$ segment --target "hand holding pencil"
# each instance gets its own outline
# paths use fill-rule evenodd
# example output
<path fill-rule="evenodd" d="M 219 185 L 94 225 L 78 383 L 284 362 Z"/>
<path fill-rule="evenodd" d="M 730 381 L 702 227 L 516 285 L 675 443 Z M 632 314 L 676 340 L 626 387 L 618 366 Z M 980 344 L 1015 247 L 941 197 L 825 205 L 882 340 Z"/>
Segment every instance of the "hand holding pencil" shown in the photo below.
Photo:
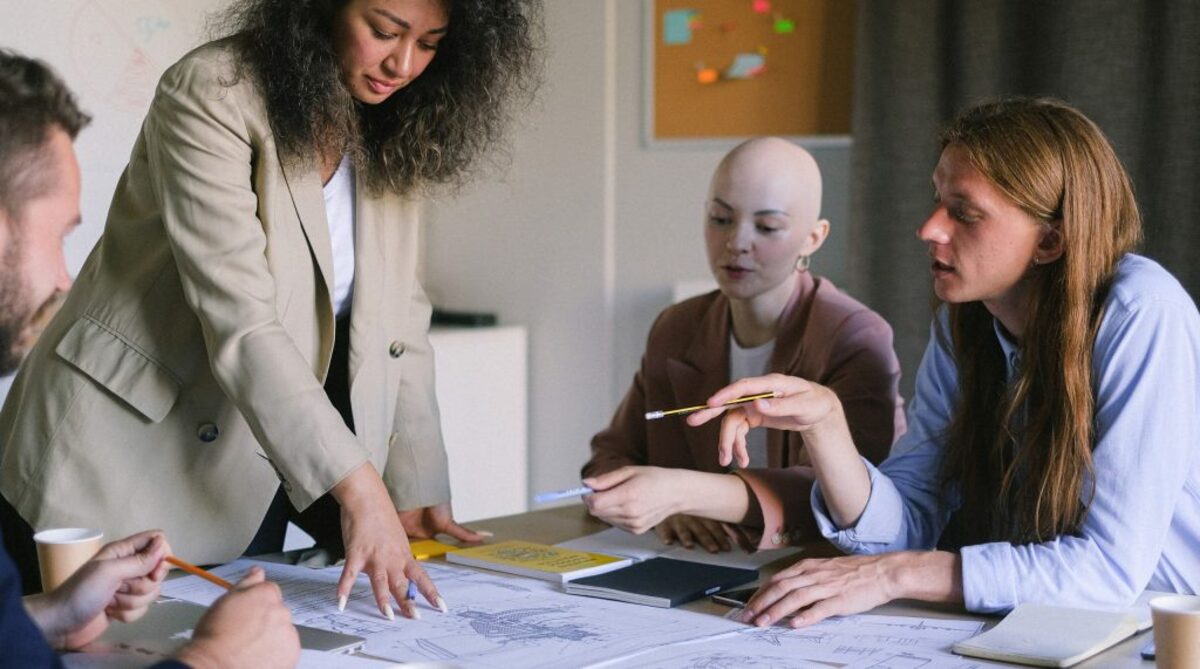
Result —
<path fill-rule="evenodd" d="M 745 438 L 749 430 L 760 426 L 812 435 L 825 426 L 844 427 L 845 422 L 840 401 L 830 388 L 800 378 L 781 374 L 770 374 L 764 376 L 742 379 L 730 384 L 714 393 L 703 408 L 691 413 L 686 420 L 690 426 L 699 426 L 723 413 L 718 454 L 719 465 L 727 466 L 735 459 L 742 468 L 750 464 Z"/>

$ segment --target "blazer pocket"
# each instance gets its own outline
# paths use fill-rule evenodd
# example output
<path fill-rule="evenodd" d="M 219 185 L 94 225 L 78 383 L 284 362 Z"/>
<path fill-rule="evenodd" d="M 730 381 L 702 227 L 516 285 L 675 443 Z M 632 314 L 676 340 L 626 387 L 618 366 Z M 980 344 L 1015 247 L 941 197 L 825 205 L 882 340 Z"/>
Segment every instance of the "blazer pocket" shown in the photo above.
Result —
<path fill-rule="evenodd" d="M 164 419 L 174 404 L 181 390 L 182 381 L 167 368 L 131 342 L 94 319 L 85 316 L 72 325 L 55 350 L 60 357 L 112 393 L 146 418 L 156 423 Z"/>

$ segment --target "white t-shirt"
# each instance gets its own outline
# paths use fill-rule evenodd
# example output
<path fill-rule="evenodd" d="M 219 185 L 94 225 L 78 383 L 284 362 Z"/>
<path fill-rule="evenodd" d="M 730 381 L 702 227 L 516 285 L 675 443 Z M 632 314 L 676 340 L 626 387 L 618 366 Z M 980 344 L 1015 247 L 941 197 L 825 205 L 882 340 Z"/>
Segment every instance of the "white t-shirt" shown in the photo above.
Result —
<path fill-rule="evenodd" d="M 761 376 L 769 371 L 770 360 L 774 349 L 775 341 L 771 340 L 764 344 L 751 348 L 743 348 L 737 342 L 735 336 L 730 333 L 730 382 L 749 377 Z M 748 453 L 750 457 L 750 467 L 767 467 L 767 450 L 766 429 L 760 427 L 750 430 L 746 437 Z"/>
<path fill-rule="evenodd" d="M 355 200 L 355 175 L 349 156 L 344 156 L 330 180 L 323 188 L 332 252 L 334 281 L 332 296 L 335 317 L 344 316 L 351 307 L 355 265 L 355 231 L 356 223 Z"/>

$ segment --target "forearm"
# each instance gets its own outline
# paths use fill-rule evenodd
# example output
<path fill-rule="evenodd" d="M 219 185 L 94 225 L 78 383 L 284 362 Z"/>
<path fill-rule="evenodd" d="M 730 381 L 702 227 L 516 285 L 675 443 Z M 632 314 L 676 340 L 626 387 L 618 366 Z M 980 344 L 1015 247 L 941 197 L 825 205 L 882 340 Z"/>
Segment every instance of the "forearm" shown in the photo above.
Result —
<path fill-rule="evenodd" d="M 677 512 L 718 521 L 739 524 L 744 522 L 751 506 L 750 495 L 746 485 L 739 477 L 731 474 L 722 474 L 685 470 L 672 470 L 678 480 L 674 488 L 678 491 Z"/>
<path fill-rule="evenodd" d="M 330 489 L 330 493 L 346 511 L 352 514 L 375 507 L 385 503 L 387 509 L 392 507 L 387 489 L 381 477 L 372 464 L 368 461 L 359 466 Z"/>
<path fill-rule="evenodd" d="M 871 487 L 869 474 L 853 441 L 847 422 L 839 406 L 836 413 L 803 433 L 805 446 L 827 507 L 834 522 L 841 528 L 853 526 L 861 516 L 870 497 Z"/>
<path fill-rule="evenodd" d="M 887 555 L 886 581 L 890 600 L 907 599 L 929 602 L 962 605 L 964 601 L 963 591 L 962 560 L 958 554 L 944 551 L 903 551 Z"/>

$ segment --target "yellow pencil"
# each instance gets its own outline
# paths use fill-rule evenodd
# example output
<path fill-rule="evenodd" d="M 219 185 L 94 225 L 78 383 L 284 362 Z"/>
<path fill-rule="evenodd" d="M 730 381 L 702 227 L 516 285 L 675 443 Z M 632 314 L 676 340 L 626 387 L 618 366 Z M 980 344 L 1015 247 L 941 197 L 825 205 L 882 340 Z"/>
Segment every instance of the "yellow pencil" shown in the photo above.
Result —
<path fill-rule="evenodd" d="M 169 563 L 178 567 L 184 571 L 194 575 L 198 576 L 226 589 L 233 589 L 234 585 L 228 581 L 174 556 L 167 555 L 164 559 Z"/>
<path fill-rule="evenodd" d="M 661 410 L 648 412 L 644 415 L 646 420 L 656 420 L 667 416 L 690 413 L 709 408 L 707 405 L 697 405 L 688 407 L 669 410 Z M 721 406 L 727 406 L 745 403 L 760 399 L 772 398 L 777 395 L 773 392 L 768 392 L 755 395 L 741 397 L 726 402 Z"/>

